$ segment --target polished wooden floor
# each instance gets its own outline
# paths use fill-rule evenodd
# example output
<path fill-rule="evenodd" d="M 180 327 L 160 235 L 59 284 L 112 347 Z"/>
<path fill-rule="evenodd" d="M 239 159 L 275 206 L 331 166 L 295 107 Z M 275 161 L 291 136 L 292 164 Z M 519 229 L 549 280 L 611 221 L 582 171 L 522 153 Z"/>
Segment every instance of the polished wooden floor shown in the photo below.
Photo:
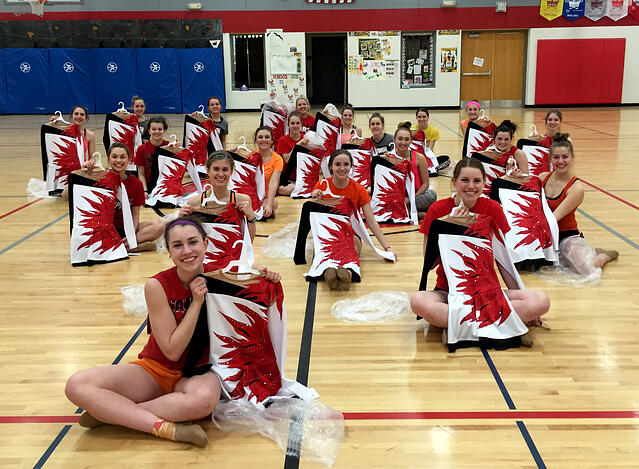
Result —
<path fill-rule="evenodd" d="M 477 348 L 449 354 L 442 345 L 439 331 L 431 330 L 425 335 L 412 316 L 380 325 L 341 323 L 328 313 L 335 300 L 383 290 L 415 291 L 422 265 L 420 233 L 400 228 L 386 229 L 391 244 L 399 256 L 399 263 L 389 266 L 365 248 L 362 263 L 363 282 L 347 292 L 330 292 L 325 284 L 318 283 L 308 381 L 321 395 L 321 401 L 345 413 L 345 438 L 334 468 L 582 468 L 639 467 L 639 287 L 639 198 L 637 158 L 639 151 L 639 107 L 565 109 L 563 128 L 575 142 L 578 174 L 590 184 L 578 216 L 579 225 L 593 245 L 620 250 L 620 259 L 606 267 L 600 286 L 577 289 L 548 282 L 528 273 L 523 277 L 527 287 L 545 290 L 553 303 L 546 320 L 552 331 L 536 329 L 534 348 L 483 353 Z M 56 199 L 27 199 L 26 185 L 30 177 L 41 178 L 39 131 L 43 116 L 0 116 L 0 264 L 1 268 L 0 413 L 0 467 L 32 467 L 45 461 L 46 467 L 178 467 L 194 465 L 222 468 L 284 468 L 285 455 L 272 441 L 257 435 L 226 434 L 204 422 L 211 444 L 202 450 L 114 427 L 87 431 L 74 423 L 75 407 L 64 398 L 64 381 L 79 369 L 113 362 L 125 348 L 124 360 L 133 359 L 147 339 L 144 331 L 126 348 L 144 319 L 124 315 L 120 287 L 143 281 L 171 264 L 166 255 L 148 252 L 123 262 L 75 269 L 69 263 L 69 222 L 66 204 Z M 287 302 L 288 330 L 287 377 L 296 377 L 308 287 L 301 274 L 306 270 L 289 260 L 263 259 L 260 248 L 265 238 L 256 238 L 257 260 L 282 273 Z M 433 111 L 431 121 L 442 133 L 435 152 L 459 157 L 462 141 L 458 131 L 459 111 Z M 281 198 L 276 220 L 258 224 L 258 235 L 269 235 L 296 219 L 301 202 Z M 228 113 L 231 146 L 242 134 L 250 140 L 258 121 L 258 113 Z M 491 112 L 493 119 L 509 118 L 521 124 L 523 136 L 534 121 L 541 129 L 545 110 L 510 109 Z M 398 121 L 415 118 L 412 112 L 386 111 L 387 131 L 392 131 Z M 440 198 L 450 194 L 450 179 L 443 177 L 432 180 Z M 101 143 L 104 116 L 95 115 L 88 123 Z M 181 140 L 182 116 L 169 116 L 171 129 Z M 365 128 L 368 116 L 361 111 L 355 121 Z M 322 467 L 302 459 L 300 468 Z M 142 219 L 156 216 L 146 208 Z"/>

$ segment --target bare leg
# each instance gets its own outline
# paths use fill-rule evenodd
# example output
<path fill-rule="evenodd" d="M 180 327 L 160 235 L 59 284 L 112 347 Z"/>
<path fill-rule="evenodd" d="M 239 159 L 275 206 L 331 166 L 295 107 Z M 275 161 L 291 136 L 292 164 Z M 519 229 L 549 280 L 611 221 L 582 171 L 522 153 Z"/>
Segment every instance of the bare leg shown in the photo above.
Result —
<path fill-rule="evenodd" d="M 138 224 L 138 228 L 136 232 L 136 236 L 138 243 L 143 243 L 149 241 L 154 241 L 163 235 L 165 227 L 165 222 L 161 218 L 157 218 L 157 219 L 146 221 L 141 222 Z"/>
<path fill-rule="evenodd" d="M 277 195 L 288 196 L 290 196 L 293 191 L 295 187 L 295 183 L 290 183 L 286 186 L 281 186 L 278 188 Z"/>
<path fill-rule="evenodd" d="M 354 235 L 354 245 L 355 249 L 359 256 L 362 246 L 362 242 L 360 237 L 356 235 Z"/>
<path fill-rule="evenodd" d="M 525 323 L 532 321 L 539 318 L 549 310 L 550 306 L 550 300 L 546 294 L 537 290 L 505 290 L 505 293 L 521 320 Z"/>
<path fill-rule="evenodd" d="M 139 404 L 143 408 L 162 418 L 175 422 L 201 419 L 212 413 L 216 406 L 221 394 L 221 387 L 218 377 L 212 373 L 207 373 L 190 378 L 180 380 L 173 392 Z"/>
<path fill-rule="evenodd" d="M 151 375 L 138 365 L 132 364 L 120 364 L 103 366 L 82 371 L 75 374 L 67 381 L 65 392 L 70 401 L 90 412 L 94 417 L 103 422 L 123 426 L 145 432 L 151 433 L 157 419 L 156 415 L 140 406 L 136 403 L 160 397 L 162 393 L 161 388 Z"/>
<path fill-rule="evenodd" d="M 448 314 L 449 310 L 447 302 L 447 292 L 437 291 L 419 291 L 411 296 L 410 303 L 412 311 L 417 315 L 423 317 L 429 324 L 444 328 L 448 327 Z"/>

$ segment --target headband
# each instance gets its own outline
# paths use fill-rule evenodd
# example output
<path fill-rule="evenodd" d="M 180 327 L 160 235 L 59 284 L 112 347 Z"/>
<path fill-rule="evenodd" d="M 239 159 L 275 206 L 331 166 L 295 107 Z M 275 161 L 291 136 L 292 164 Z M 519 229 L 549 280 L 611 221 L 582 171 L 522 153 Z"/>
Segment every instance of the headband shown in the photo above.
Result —
<path fill-rule="evenodd" d="M 470 101 L 466 104 L 466 108 L 467 110 L 469 106 L 474 104 L 481 109 L 481 104 L 477 101 Z"/>
<path fill-rule="evenodd" d="M 168 225 L 167 230 L 167 234 L 174 226 L 183 225 L 190 225 L 195 227 L 202 236 L 206 239 L 206 234 L 204 230 L 197 224 L 190 220 L 183 219 L 179 219 L 179 218 L 174 221 Z"/>

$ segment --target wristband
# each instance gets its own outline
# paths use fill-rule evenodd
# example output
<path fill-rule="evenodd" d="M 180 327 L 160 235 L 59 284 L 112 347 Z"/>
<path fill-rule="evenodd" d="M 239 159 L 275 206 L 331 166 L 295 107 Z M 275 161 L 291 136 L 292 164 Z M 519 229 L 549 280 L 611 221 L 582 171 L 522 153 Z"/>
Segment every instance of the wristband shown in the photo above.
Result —
<path fill-rule="evenodd" d="M 254 218 L 250 220 L 247 218 L 247 222 L 250 223 L 254 223 L 256 222 L 256 218 Z"/>

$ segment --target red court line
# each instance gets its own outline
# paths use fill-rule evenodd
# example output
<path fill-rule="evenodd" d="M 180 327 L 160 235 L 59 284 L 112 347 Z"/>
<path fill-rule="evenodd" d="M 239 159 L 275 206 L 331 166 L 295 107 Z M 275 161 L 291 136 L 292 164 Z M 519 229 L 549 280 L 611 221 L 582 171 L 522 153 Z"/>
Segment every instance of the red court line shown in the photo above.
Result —
<path fill-rule="evenodd" d="M 343 413 L 345 420 L 458 420 L 467 419 L 471 420 L 526 419 L 639 419 L 639 411 L 522 411 L 514 410 L 512 411 L 443 411 L 421 412 L 347 412 Z M 5 423 L 53 423 L 70 424 L 77 423 L 79 415 L 71 416 L 0 416 L 0 424 Z"/>
<path fill-rule="evenodd" d="M 12 214 L 40 201 L 40 200 L 44 200 L 41 198 L 37 198 L 37 199 L 21 206 L 0 216 L 0 219 Z"/>
<path fill-rule="evenodd" d="M 580 178 L 581 181 L 591 187 L 617 200 L 637 210 L 639 210 L 639 206 L 637 206 L 611 193 L 595 185 L 590 183 L 585 180 Z"/>
<path fill-rule="evenodd" d="M 457 419 L 594 419 L 639 418 L 639 411 L 524 411 L 515 410 L 511 411 L 474 411 L 432 412 L 344 412 L 344 420 L 405 420 L 412 419 L 416 420 Z"/>
<path fill-rule="evenodd" d="M 75 415 L 71 416 L 0 416 L 0 423 L 62 423 L 66 424 L 73 423 L 77 423 L 80 415 Z"/>

